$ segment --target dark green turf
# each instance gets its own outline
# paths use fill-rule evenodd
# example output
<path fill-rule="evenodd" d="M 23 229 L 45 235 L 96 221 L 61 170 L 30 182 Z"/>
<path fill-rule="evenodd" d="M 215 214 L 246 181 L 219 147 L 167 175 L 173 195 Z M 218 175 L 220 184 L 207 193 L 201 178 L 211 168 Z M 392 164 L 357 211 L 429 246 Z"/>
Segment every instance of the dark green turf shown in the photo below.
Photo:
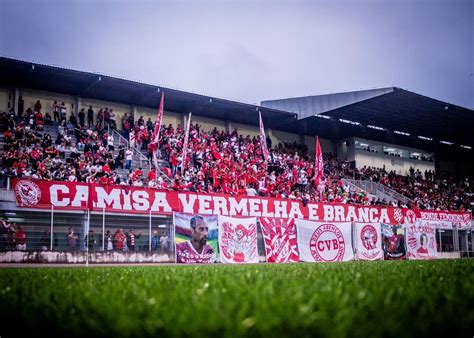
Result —
<path fill-rule="evenodd" d="M 0 316 L 4 325 L 21 328 L 25 334 L 72 336 L 157 336 L 197 336 L 233 337 L 237 336 L 350 337 L 472 337 L 474 333 L 474 260 L 456 260 L 389 262 L 354 262 L 348 263 L 227 266 L 223 265 L 203 266 L 121 267 L 0 269 Z"/>

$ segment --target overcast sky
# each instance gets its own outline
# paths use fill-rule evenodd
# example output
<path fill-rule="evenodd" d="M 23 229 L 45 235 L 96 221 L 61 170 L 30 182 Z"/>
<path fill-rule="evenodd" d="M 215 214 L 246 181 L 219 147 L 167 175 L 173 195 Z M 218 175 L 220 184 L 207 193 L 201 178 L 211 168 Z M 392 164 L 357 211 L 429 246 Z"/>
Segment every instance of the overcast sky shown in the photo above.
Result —
<path fill-rule="evenodd" d="M 395 86 L 469 108 L 474 108 L 474 0 L 426 0 L 278 1 L 132 1 L 92 0 L 72 1 L 54 0 L 48 1 L 0 0 L 0 54 L 35 62 L 110 75 L 248 103 L 259 103 L 263 100 L 390 86 Z"/>

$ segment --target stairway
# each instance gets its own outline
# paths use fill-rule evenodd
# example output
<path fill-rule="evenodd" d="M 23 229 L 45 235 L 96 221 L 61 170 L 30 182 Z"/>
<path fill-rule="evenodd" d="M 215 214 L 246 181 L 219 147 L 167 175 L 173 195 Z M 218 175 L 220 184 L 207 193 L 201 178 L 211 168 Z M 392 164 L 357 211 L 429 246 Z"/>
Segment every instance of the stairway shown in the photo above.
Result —
<path fill-rule="evenodd" d="M 413 204 L 414 201 L 405 196 L 404 196 L 397 192 L 379 183 L 371 181 L 365 180 L 343 179 L 343 184 L 348 184 L 352 187 L 356 187 L 368 193 L 376 196 L 381 199 L 384 199 L 389 202 L 396 202 L 400 201 L 405 204 Z"/>

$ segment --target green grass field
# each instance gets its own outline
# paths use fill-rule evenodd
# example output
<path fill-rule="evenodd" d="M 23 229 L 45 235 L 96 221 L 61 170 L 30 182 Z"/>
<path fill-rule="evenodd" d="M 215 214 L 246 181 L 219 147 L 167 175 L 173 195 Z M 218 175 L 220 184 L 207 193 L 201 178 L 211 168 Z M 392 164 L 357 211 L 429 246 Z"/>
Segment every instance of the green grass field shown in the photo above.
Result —
<path fill-rule="evenodd" d="M 357 262 L 330 264 L 306 264 L 227 266 L 223 265 L 203 266 L 44 268 L 0 269 L 0 317 L 2 321 L 0 336 L 7 336 L 5 326 L 21 328 L 22 335 L 97 336 L 194 336 L 232 337 L 241 336 L 346 337 L 417 337 L 434 336 L 441 337 L 472 336 L 474 332 L 474 260 L 462 260 L 387 262 Z"/>

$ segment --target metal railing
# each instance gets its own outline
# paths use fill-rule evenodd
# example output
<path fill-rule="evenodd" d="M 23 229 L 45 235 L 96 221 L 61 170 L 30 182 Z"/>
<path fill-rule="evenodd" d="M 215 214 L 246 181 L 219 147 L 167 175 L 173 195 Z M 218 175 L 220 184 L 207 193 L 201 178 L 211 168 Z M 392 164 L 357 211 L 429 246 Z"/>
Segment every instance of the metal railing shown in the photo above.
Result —
<path fill-rule="evenodd" d="M 369 193 L 373 194 L 386 199 L 390 201 L 400 201 L 406 204 L 414 203 L 414 201 L 403 195 L 377 182 L 370 181 L 366 180 L 344 179 L 342 181 L 353 186 L 359 187 Z"/>
<path fill-rule="evenodd" d="M 119 143 L 124 142 L 126 146 L 126 148 L 130 148 L 134 151 L 134 155 L 136 155 L 140 164 L 141 167 L 144 167 L 143 163 L 145 163 L 145 166 L 149 168 L 150 171 L 151 169 L 151 162 L 148 158 L 148 157 L 143 154 L 138 148 L 134 147 L 130 147 L 129 142 L 129 141 L 124 138 L 117 130 L 112 130 L 112 135 L 117 135 L 119 138 Z"/>
<path fill-rule="evenodd" d="M 140 166 L 143 167 L 143 161 L 145 162 L 147 167 L 151 170 L 152 164 L 150 159 L 145 155 L 137 148 L 136 147 L 132 147 L 134 154 L 138 156 L 140 162 Z M 111 135 L 118 135 L 119 139 L 120 140 L 125 143 L 126 147 L 129 148 L 129 141 L 124 138 L 117 130 L 112 130 L 113 134 Z M 167 183 L 171 183 L 174 181 L 165 174 L 158 166 L 156 169 L 158 173 L 163 174 L 163 177 L 169 182 Z"/>

